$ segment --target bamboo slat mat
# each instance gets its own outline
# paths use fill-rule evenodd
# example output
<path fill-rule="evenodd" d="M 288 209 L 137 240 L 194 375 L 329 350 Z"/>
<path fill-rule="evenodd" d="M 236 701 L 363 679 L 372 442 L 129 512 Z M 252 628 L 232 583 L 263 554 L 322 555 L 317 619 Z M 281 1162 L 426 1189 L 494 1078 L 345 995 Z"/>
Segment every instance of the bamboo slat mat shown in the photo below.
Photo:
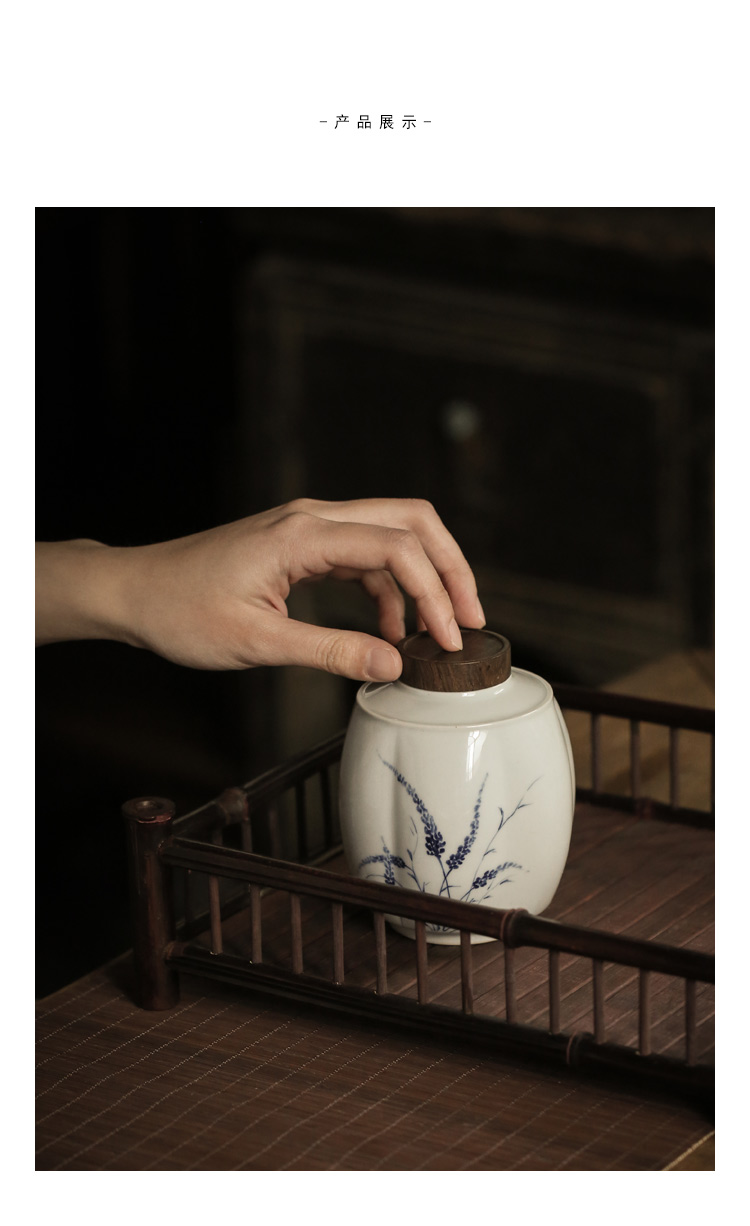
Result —
<path fill-rule="evenodd" d="M 663 1170 L 713 1130 L 711 1121 L 699 1108 L 662 1093 L 587 1081 L 565 1071 L 542 1069 L 507 1058 L 185 978 L 180 1004 L 170 1013 L 143 1013 L 128 994 L 126 961 L 121 960 L 38 1003 L 38 1169 L 101 1170 Z M 713 837 L 707 832 L 619 815 L 579 805 L 568 867 L 548 915 L 697 949 L 713 947 Z M 607 1037 L 621 1042 L 633 1040 L 637 986 L 629 971 L 605 968 Z M 590 969 L 579 959 L 561 959 L 564 1029 L 590 1028 Z M 682 997 L 665 977 L 654 976 L 654 1051 L 679 1052 Z M 539 952 L 518 950 L 519 1022 L 545 1022 L 546 999 Z M 476 1010 L 501 1013 L 502 979 L 498 944 L 473 947 Z M 330 978 L 329 917 L 311 903 L 303 907 L 304 970 Z M 367 984 L 374 980 L 371 933 L 356 912 L 346 922 L 346 981 Z M 287 896 L 271 892 L 264 901 L 264 960 L 285 963 L 289 953 Z M 389 938 L 389 991 L 415 993 L 414 943 L 393 933 Z M 457 1004 L 456 955 L 450 950 L 429 949 L 431 999 Z M 713 995 L 703 988 L 699 994 L 699 1060 L 707 1059 L 713 1047 Z M 244 948 L 246 921 L 240 915 L 227 926 L 227 947 Z"/>

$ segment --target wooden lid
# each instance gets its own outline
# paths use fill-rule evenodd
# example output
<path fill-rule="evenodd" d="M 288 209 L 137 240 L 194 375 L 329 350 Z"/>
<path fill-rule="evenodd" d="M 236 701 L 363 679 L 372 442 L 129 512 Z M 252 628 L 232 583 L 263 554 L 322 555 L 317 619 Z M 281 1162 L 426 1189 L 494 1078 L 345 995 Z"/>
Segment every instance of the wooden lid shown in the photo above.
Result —
<path fill-rule="evenodd" d="M 468 692 L 492 687 L 500 684 L 511 675 L 511 654 L 509 641 L 500 634 L 488 630 L 462 629 L 463 648 L 459 651 L 447 651 L 441 648 L 428 632 L 419 632 L 408 636 L 397 645 L 404 664 L 401 679 L 405 684 L 424 690 L 446 692 Z"/>

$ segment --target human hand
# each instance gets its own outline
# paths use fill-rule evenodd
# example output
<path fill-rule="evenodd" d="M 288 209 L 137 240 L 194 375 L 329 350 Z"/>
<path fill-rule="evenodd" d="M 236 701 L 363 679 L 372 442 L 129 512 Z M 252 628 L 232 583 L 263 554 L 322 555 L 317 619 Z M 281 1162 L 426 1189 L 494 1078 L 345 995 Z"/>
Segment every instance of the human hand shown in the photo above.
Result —
<path fill-rule="evenodd" d="M 356 679 L 393 680 L 401 673 L 401 659 L 393 646 L 404 634 L 404 599 L 398 584 L 415 600 L 419 622 L 446 651 L 462 647 L 457 621 L 470 628 L 485 625 L 473 575 L 460 549 L 428 502 L 404 499 L 371 499 L 337 503 L 300 499 L 260 514 L 177 540 L 127 549 L 111 549 L 91 541 L 39 546 L 48 569 L 57 567 L 57 602 L 63 599 L 61 560 L 48 552 L 70 547 L 78 572 L 77 584 L 66 580 L 77 606 L 77 618 L 44 615 L 44 595 L 52 590 L 42 567 L 42 615 L 39 642 L 60 638 L 109 637 L 147 648 L 179 664 L 205 669 L 241 669 L 260 665 L 303 664 Z M 293 585 L 325 576 L 358 580 L 377 603 L 382 639 L 358 632 L 314 626 L 289 618 L 286 602 Z"/>

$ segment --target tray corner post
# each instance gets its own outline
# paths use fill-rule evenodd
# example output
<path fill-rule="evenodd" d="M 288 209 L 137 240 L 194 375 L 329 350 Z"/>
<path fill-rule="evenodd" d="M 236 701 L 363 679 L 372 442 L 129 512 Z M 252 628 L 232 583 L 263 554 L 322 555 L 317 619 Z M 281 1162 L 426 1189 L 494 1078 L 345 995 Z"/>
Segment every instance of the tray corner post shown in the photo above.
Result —
<path fill-rule="evenodd" d="M 128 801 L 121 807 L 127 830 L 131 919 L 133 935 L 137 1002 L 142 1008 L 153 1010 L 171 1009 L 179 1000 L 179 982 L 177 972 L 167 964 L 165 954 L 176 937 L 171 886 L 171 870 L 162 860 L 159 854 L 160 845 L 170 836 L 176 807 L 172 801 L 157 797 L 144 797 Z"/>

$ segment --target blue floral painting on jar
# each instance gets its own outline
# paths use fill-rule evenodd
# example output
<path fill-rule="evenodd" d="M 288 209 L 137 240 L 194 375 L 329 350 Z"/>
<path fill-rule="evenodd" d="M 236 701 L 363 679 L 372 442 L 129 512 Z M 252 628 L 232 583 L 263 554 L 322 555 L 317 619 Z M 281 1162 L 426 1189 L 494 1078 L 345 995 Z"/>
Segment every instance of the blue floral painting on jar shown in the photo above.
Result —
<path fill-rule="evenodd" d="M 378 878 L 388 884 L 413 888 L 466 902 L 487 902 L 498 888 L 513 881 L 512 872 L 527 871 L 518 862 L 502 859 L 498 837 L 511 819 L 533 803 L 526 798 L 541 776 L 531 781 L 511 812 L 499 807 L 499 819 L 480 854 L 481 842 L 477 843 L 479 832 L 482 801 L 488 774 L 483 778 L 463 840 L 446 857 L 447 845 L 436 820 L 414 788 L 396 767 L 379 755 L 381 762 L 395 777 L 412 801 L 419 824 L 410 814 L 411 845 L 402 856 L 392 852 L 381 837 L 382 851 L 363 858 L 359 865 L 360 875 Z M 417 871 L 417 857 L 420 850 L 433 860 L 439 873 L 434 885 Z M 467 869 L 457 873 L 472 858 L 474 862 L 467 887 Z M 374 871 L 364 873 L 371 865 Z"/>

